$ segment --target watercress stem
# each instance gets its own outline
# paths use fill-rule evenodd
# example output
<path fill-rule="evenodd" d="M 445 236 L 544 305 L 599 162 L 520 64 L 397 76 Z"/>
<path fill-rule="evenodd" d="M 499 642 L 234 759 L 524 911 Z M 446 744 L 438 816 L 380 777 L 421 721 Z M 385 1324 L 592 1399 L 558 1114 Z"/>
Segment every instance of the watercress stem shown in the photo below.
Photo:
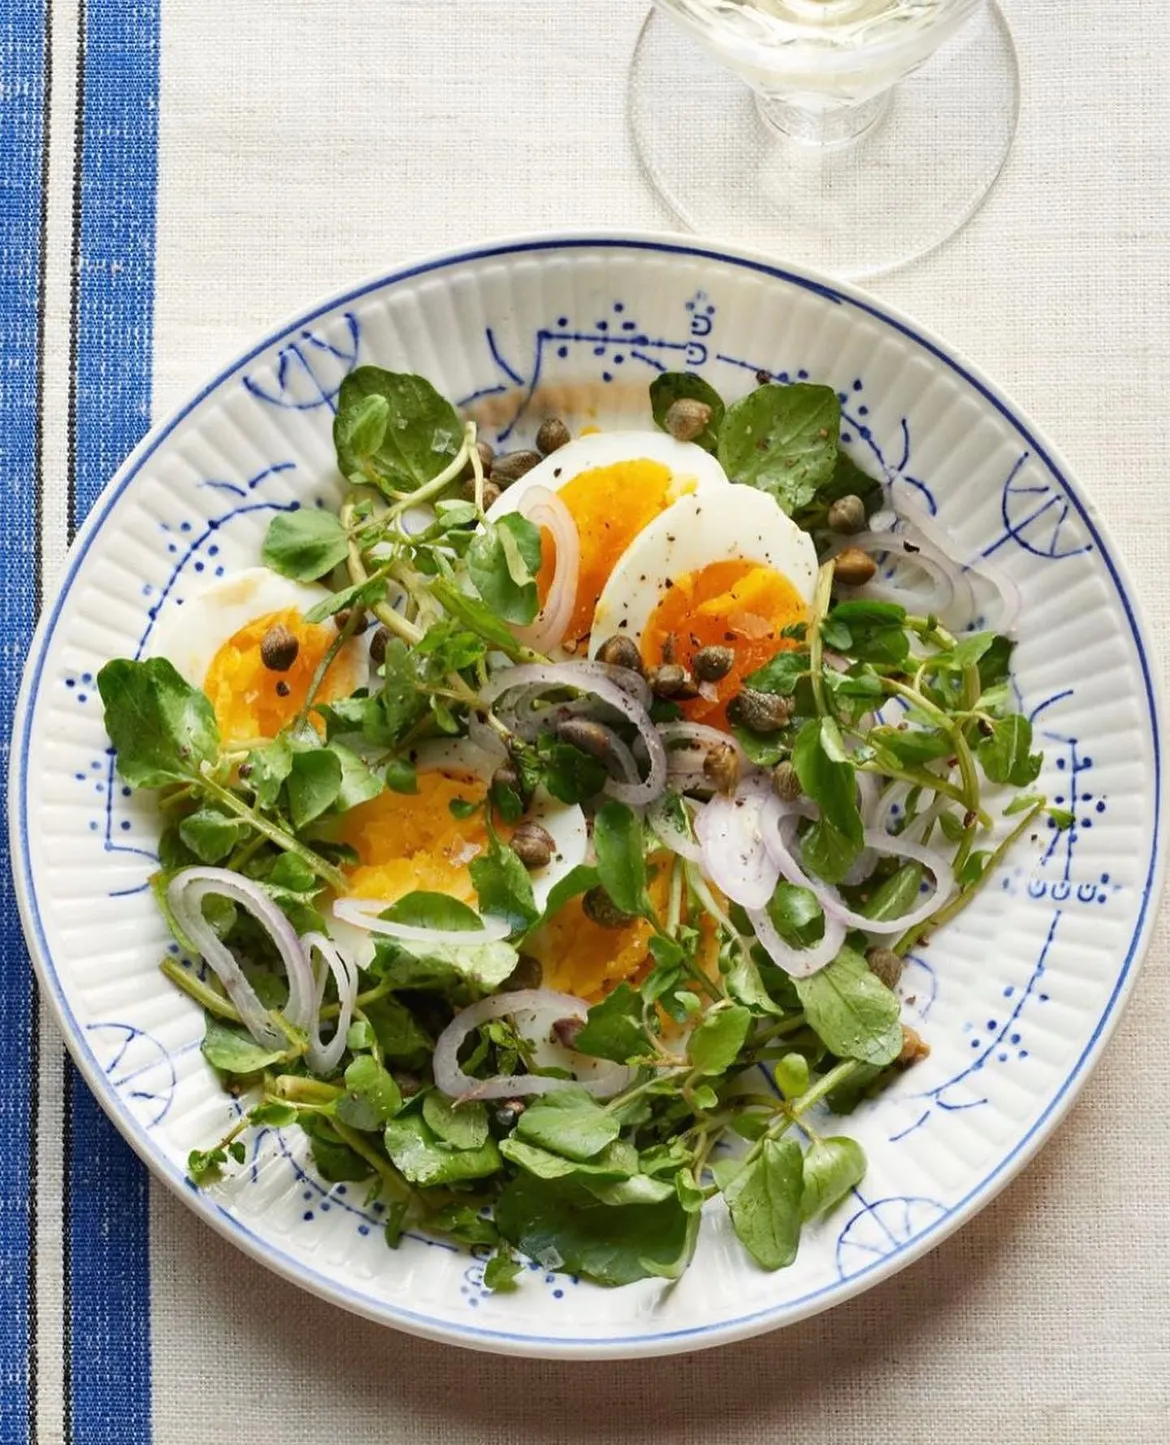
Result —
<path fill-rule="evenodd" d="M 387 514 L 387 522 L 395 522 L 400 515 L 411 507 L 425 502 L 438 495 L 460 476 L 467 464 L 469 449 L 474 447 L 475 429 L 474 423 L 466 423 L 464 431 L 463 440 L 459 451 L 449 464 L 437 476 L 414 491 L 407 494 L 390 508 Z"/>
<path fill-rule="evenodd" d="M 201 785 L 207 793 L 224 807 L 244 819 L 255 829 L 282 850 L 300 858 L 314 873 L 336 891 L 344 892 L 347 886 L 345 878 L 341 871 L 327 862 L 312 850 L 250 807 L 229 789 L 216 782 L 210 775 L 210 766 L 204 763 Z"/>
<path fill-rule="evenodd" d="M 360 543 L 353 534 L 352 526 L 356 503 L 354 497 L 349 497 L 339 510 L 339 520 L 349 534 L 347 549 L 347 568 L 351 583 L 358 586 L 368 581 L 370 575 L 366 567 Z M 385 601 L 372 604 L 371 610 L 378 619 L 391 633 L 410 645 L 416 644 L 424 636 L 424 631 L 404 617 Z"/>
<path fill-rule="evenodd" d="M 830 712 L 823 682 L 823 641 L 821 635 L 821 623 L 829 608 L 835 565 L 835 559 L 829 559 L 820 567 L 807 629 L 809 644 L 811 683 L 818 715 L 825 716 Z"/>
<path fill-rule="evenodd" d="M 367 1163 L 381 1178 L 384 1192 L 392 1199 L 403 1202 L 414 1198 L 414 1192 L 395 1168 L 367 1143 L 360 1132 L 349 1127 L 331 1115 L 330 1125 L 346 1145 Z"/>
<path fill-rule="evenodd" d="M 164 976 L 210 1013 L 227 1021 L 241 1023 L 241 1016 L 231 1001 L 201 980 L 190 970 L 182 966 L 177 959 L 167 956 L 160 964 L 160 970 Z"/>
<path fill-rule="evenodd" d="M 361 609 L 353 608 L 346 619 L 344 626 L 340 629 L 319 661 L 312 677 L 303 703 L 293 723 L 293 732 L 307 725 L 309 714 L 330 667 L 348 640 L 353 636 L 356 625 L 362 618 Z"/>

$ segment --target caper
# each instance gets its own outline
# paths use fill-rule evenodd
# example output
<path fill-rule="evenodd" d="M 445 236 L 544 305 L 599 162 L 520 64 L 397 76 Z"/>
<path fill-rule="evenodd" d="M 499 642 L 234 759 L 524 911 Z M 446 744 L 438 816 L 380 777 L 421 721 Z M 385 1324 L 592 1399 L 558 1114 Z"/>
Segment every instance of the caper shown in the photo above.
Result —
<path fill-rule="evenodd" d="M 619 909 L 602 887 L 598 886 L 587 891 L 582 898 L 582 907 L 586 916 L 601 927 L 609 929 L 620 929 L 629 925 L 633 920 L 632 916 Z"/>
<path fill-rule="evenodd" d="M 339 632 L 348 629 L 351 636 L 360 636 L 366 629 L 368 625 L 368 619 L 364 611 L 360 611 L 357 615 L 356 621 L 350 622 L 354 612 L 350 609 L 343 609 L 334 615 L 334 622 Z"/>
<path fill-rule="evenodd" d="M 526 1108 L 525 1102 L 518 1098 L 504 1101 L 495 1107 L 493 1114 L 493 1120 L 499 1130 L 504 1133 L 510 1132 Z"/>
<path fill-rule="evenodd" d="M 571 439 L 571 434 L 565 423 L 559 417 L 550 417 L 543 422 L 537 433 L 536 440 L 536 448 L 544 457 L 568 444 Z"/>
<path fill-rule="evenodd" d="M 501 992 L 507 992 L 539 988 L 543 982 L 543 970 L 539 960 L 527 953 L 520 953 L 515 967 L 499 987 Z"/>
<path fill-rule="evenodd" d="M 903 1040 L 902 1049 L 896 1061 L 903 1067 L 909 1067 L 927 1057 L 931 1052 L 929 1044 L 911 1027 L 904 1024 L 902 1030 Z"/>
<path fill-rule="evenodd" d="M 511 847 L 526 869 L 533 870 L 547 866 L 551 860 L 555 851 L 555 841 L 545 828 L 530 818 L 519 825 L 512 836 Z"/>
<path fill-rule="evenodd" d="M 867 518 L 864 504 L 861 498 L 854 494 L 848 494 L 834 501 L 827 512 L 828 527 L 836 533 L 851 534 L 864 530 Z"/>
<path fill-rule="evenodd" d="M 739 780 L 740 772 L 740 757 L 735 747 L 729 743 L 718 743 L 708 751 L 703 763 L 703 771 L 705 776 L 715 787 L 718 792 L 728 794 L 733 792 Z"/>
<path fill-rule="evenodd" d="M 717 682 L 729 673 L 735 662 L 735 652 L 728 646 L 710 645 L 699 649 L 692 657 L 692 666 L 696 677 L 702 682 Z"/>
<path fill-rule="evenodd" d="M 521 786 L 521 780 L 519 771 L 511 762 L 500 764 L 492 776 L 491 782 L 493 787 L 508 788 L 518 792 Z"/>
<path fill-rule="evenodd" d="M 275 686 L 275 690 L 278 696 L 282 698 L 288 697 L 291 693 L 291 689 L 287 681 L 280 679 Z"/>
<path fill-rule="evenodd" d="M 764 733 L 775 732 L 786 726 L 793 716 L 794 706 L 790 698 L 745 687 L 733 701 L 729 709 L 729 715 L 732 720 L 754 731 Z"/>
<path fill-rule="evenodd" d="M 693 677 L 689 670 L 679 664 L 667 662 L 650 671 L 648 680 L 655 695 L 661 698 L 671 700 L 687 700 L 698 696 L 698 690 L 695 685 Z"/>
<path fill-rule="evenodd" d="M 871 972 L 889 989 L 895 988 L 901 977 L 904 966 L 904 960 L 890 948 L 876 947 L 869 950 L 866 955 L 866 961 Z"/>
<path fill-rule="evenodd" d="M 850 547 L 839 553 L 836 559 L 834 574 L 836 580 L 847 586 L 861 586 L 871 581 L 877 571 L 877 565 L 874 559 L 861 549 Z"/>
<path fill-rule="evenodd" d="M 496 457 L 491 466 L 490 480 L 504 490 L 542 461 L 539 451 L 519 450 Z"/>
<path fill-rule="evenodd" d="M 578 1017 L 571 1016 L 554 1021 L 552 1028 L 552 1033 L 560 1044 L 568 1048 L 574 1048 L 578 1037 L 585 1026 L 585 1020 Z"/>
<path fill-rule="evenodd" d="M 489 478 L 485 478 L 482 485 L 482 505 L 485 511 L 491 507 L 501 494 L 501 487 Z M 476 487 L 474 477 L 463 482 L 459 493 L 464 501 L 476 502 Z"/>
<path fill-rule="evenodd" d="M 557 737 L 563 742 L 567 743 L 585 753 L 603 761 L 608 761 L 613 755 L 612 738 L 607 728 L 600 724 L 585 718 L 570 717 L 561 721 L 556 728 Z"/>
<path fill-rule="evenodd" d="M 387 645 L 390 639 L 389 629 L 379 625 L 370 640 L 369 649 L 370 660 L 377 666 L 381 666 L 385 659 Z"/>
<path fill-rule="evenodd" d="M 495 455 L 493 447 L 485 441 L 479 440 L 476 444 L 476 450 L 482 469 L 486 472 L 490 471 L 494 461 Z"/>
<path fill-rule="evenodd" d="M 419 1092 L 422 1087 L 422 1080 L 415 1073 L 402 1069 L 392 1069 L 391 1073 L 403 1097 L 409 1097 Z"/>
<path fill-rule="evenodd" d="M 794 802 L 801 797 L 803 791 L 795 766 L 789 761 L 784 761 L 777 764 L 772 772 L 772 780 L 773 790 L 780 799 L 786 802 Z"/>
<path fill-rule="evenodd" d="M 265 633 L 260 643 L 261 660 L 267 669 L 278 672 L 285 672 L 294 664 L 299 652 L 299 641 L 288 627 L 279 622 L 270 627 Z"/>
<path fill-rule="evenodd" d="M 672 403 L 665 415 L 664 422 L 666 431 L 674 438 L 681 441 L 692 441 L 704 432 L 712 419 L 712 408 L 707 404 L 695 398 L 681 397 Z"/>
<path fill-rule="evenodd" d="M 606 640 L 597 651 L 597 658 L 608 665 L 625 668 L 643 675 L 644 667 L 638 647 L 629 637 L 619 634 L 615 634 Z"/>

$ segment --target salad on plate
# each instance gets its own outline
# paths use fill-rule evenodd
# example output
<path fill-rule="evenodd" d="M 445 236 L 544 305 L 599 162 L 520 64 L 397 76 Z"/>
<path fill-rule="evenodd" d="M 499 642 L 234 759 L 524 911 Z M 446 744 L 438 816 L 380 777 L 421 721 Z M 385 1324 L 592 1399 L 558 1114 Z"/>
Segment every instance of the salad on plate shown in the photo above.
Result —
<path fill-rule="evenodd" d="M 1042 766 L 1009 674 L 1019 596 L 986 562 L 970 563 L 926 512 L 900 505 L 839 446 L 840 400 L 832 387 L 770 379 L 729 405 L 696 374 L 663 372 L 649 389 L 655 430 L 571 434 L 562 419 L 546 418 L 531 449 L 497 455 L 424 378 L 361 366 L 343 382 L 333 429 L 345 500 L 276 513 L 256 566 L 219 580 L 174 613 L 145 660 L 111 660 L 97 679 L 122 780 L 156 795 L 162 825 L 154 893 L 181 952 L 161 968 L 207 1015 L 202 1053 L 240 1107 L 235 1126 L 189 1158 L 190 1179 L 207 1189 L 245 1159 L 248 1129 L 298 1127 L 324 1182 L 362 1181 L 383 1207 L 389 1245 L 411 1228 L 489 1250 L 485 1286 L 512 1289 L 527 1259 L 607 1285 L 681 1276 L 692 1256 L 705 1203 L 721 1195 L 741 1245 L 766 1270 L 794 1261 L 803 1225 L 837 1206 L 865 1175 L 864 1151 L 835 1123 L 929 1053 L 929 1041 L 901 1022 L 902 960 L 967 905 L 1040 815 L 1070 821 L 1032 789 Z"/>

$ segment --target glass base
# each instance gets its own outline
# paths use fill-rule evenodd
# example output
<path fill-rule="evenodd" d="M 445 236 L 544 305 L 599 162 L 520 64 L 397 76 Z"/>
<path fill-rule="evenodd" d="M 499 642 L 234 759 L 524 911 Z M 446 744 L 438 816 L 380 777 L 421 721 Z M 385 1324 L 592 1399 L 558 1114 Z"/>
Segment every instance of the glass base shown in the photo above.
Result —
<path fill-rule="evenodd" d="M 876 276 L 917 260 L 949 239 L 977 212 L 1003 169 L 1014 137 L 1019 113 L 1019 70 L 1010 31 L 998 5 L 993 4 L 926 63 L 881 99 L 858 134 L 834 138 L 799 133 L 798 117 L 777 115 L 774 103 L 762 105 L 749 87 L 709 55 L 685 29 L 654 10 L 646 19 L 637 45 L 629 80 L 629 119 L 640 158 L 652 184 L 685 227 L 762 248 L 790 262 L 809 264 L 844 279 Z"/>

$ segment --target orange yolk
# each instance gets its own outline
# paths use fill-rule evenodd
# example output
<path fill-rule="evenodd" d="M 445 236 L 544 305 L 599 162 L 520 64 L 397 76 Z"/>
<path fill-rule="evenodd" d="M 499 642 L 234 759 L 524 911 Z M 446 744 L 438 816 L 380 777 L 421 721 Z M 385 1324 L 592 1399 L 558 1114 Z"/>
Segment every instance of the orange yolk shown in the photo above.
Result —
<path fill-rule="evenodd" d="M 605 928 L 591 920 L 584 911 L 580 897 L 570 901 L 525 942 L 525 951 L 541 961 L 544 985 L 592 1001 L 605 995 L 624 979 L 636 977 L 650 967 L 649 941 L 654 931 L 645 920 L 635 920 L 622 929 Z M 660 854 L 654 861 L 660 865 L 649 884 L 649 894 L 660 917 L 667 907 L 670 879 L 669 854 Z M 700 955 L 701 964 L 713 977 L 717 971 L 717 947 L 713 926 L 704 929 Z"/>
<path fill-rule="evenodd" d="M 693 481 L 676 481 L 667 465 L 641 458 L 585 471 L 565 484 L 557 494 L 576 522 L 580 541 L 580 563 L 575 605 L 565 637 L 576 641 L 589 633 L 597 603 L 614 566 L 635 537 L 671 503 L 694 489 Z M 542 607 L 555 573 L 555 546 L 551 533 L 542 529 L 542 561 L 537 577 L 538 598 Z"/>
<path fill-rule="evenodd" d="M 482 811 L 458 820 L 450 810 L 451 801 L 481 802 L 487 789 L 482 779 L 428 771 L 418 775 L 416 794 L 385 793 L 348 811 L 341 820 L 337 836 L 356 850 L 361 863 L 348 871 L 350 890 L 355 896 L 393 901 L 414 890 L 442 892 L 476 908 L 477 900 L 467 864 L 488 847 Z M 511 831 L 500 826 L 497 831 L 506 836 Z"/>
<path fill-rule="evenodd" d="M 295 719 L 303 704 L 318 666 L 338 634 L 333 624 L 307 624 L 295 607 L 251 620 L 218 649 L 205 676 L 204 689 L 213 706 L 220 732 L 225 741 L 245 742 L 257 738 L 271 738 Z M 281 623 L 296 637 L 299 645 L 295 660 L 285 672 L 278 672 L 265 667 L 259 646 L 268 629 Z M 343 651 L 330 666 L 315 697 L 324 703 L 352 693 L 358 684 L 356 670 Z"/>
<path fill-rule="evenodd" d="M 642 657 L 649 667 L 661 664 L 668 639 L 673 638 L 673 661 L 689 668 L 695 652 L 708 645 L 727 646 L 735 651 L 735 662 L 730 672 L 715 685 L 715 699 L 700 697 L 680 704 L 686 719 L 727 727 L 726 705 L 739 691 L 747 675 L 762 666 L 778 652 L 798 646 L 794 640 L 781 637 L 782 629 L 806 620 L 806 606 L 790 582 L 774 569 L 744 560 L 726 560 L 676 578 L 649 619 L 641 640 Z"/>

